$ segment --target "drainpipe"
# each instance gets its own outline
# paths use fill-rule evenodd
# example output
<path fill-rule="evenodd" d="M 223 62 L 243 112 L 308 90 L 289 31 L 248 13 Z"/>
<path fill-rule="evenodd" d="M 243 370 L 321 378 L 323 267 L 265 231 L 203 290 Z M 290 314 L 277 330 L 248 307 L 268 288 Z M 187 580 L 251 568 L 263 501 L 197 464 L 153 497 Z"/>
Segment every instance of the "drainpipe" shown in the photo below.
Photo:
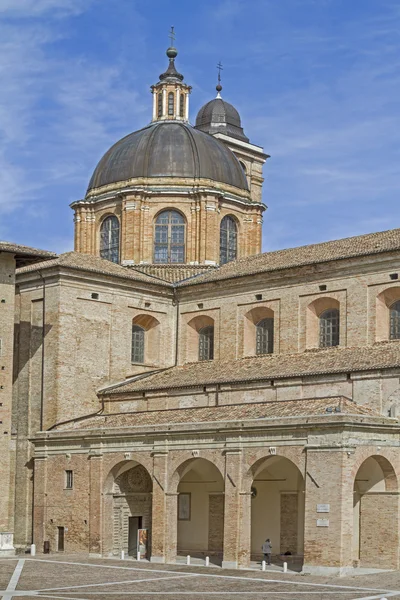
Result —
<path fill-rule="evenodd" d="M 177 366 L 178 361 L 178 357 L 179 335 L 179 302 L 176 291 L 176 287 L 173 287 L 173 306 L 176 306 L 176 317 L 175 338 L 175 356 L 174 365 L 172 366 Z"/>
<path fill-rule="evenodd" d="M 45 322 L 46 300 L 46 295 L 45 280 L 41 272 L 39 270 L 38 273 L 42 281 L 43 304 L 42 307 L 42 350 L 41 379 L 41 383 L 40 406 L 40 431 L 44 430 L 43 429 L 43 423 L 44 401 L 44 374 L 45 352 Z"/>

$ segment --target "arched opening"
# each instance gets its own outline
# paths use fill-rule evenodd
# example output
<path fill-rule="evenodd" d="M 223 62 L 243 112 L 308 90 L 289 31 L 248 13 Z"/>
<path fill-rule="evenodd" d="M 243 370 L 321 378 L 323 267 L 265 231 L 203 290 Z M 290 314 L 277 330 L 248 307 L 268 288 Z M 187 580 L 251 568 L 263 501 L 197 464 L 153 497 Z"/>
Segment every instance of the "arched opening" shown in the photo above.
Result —
<path fill-rule="evenodd" d="M 158 214 L 155 220 L 154 229 L 154 263 L 185 263 L 185 222 L 184 218 L 179 212 L 171 210 L 165 210 Z"/>
<path fill-rule="evenodd" d="M 158 117 L 161 117 L 163 113 L 163 96 L 161 92 L 157 94 L 159 95 L 158 96 L 157 100 L 158 104 L 157 113 Z"/>
<path fill-rule="evenodd" d="M 215 333 L 214 320 L 207 315 L 200 315 L 190 320 L 187 326 L 187 337 L 186 360 L 189 362 L 193 362 L 213 359 L 215 352 Z"/>
<path fill-rule="evenodd" d="M 251 468 L 253 479 L 251 487 L 251 560 L 260 562 L 263 558 L 262 545 L 268 537 L 272 542 L 272 564 L 281 564 L 284 560 L 292 568 L 297 570 L 301 568 L 303 557 L 304 535 L 304 480 L 297 466 L 287 458 L 278 456 L 273 456 L 261 459 Z"/>
<path fill-rule="evenodd" d="M 142 314 L 136 316 L 132 321 L 131 354 L 131 362 L 139 364 L 157 364 L 159 361 L 159 340 L 160 334 L 159 321 L 151 315 Z"/>
<path fill-rule="evenodd" d="M 306 348 L 324 348 L 338 346 L 340 342 L 340 302 L 334 298 L 328 297 L 323 297 L 317 299 L 308 305 L 306 317 Z"/>
<path fill-rule="evenodd" d="M 394 286 L 389 288 L 388 288 L 379 294 L 376 299 L 376 341 L 393 340 L 400 339 L 400 286 Z"/>
<path fill-rule="evenodd" d="M 177 556 L 183 556 L 190 555 L 196 557 L 203 557 L 208 556 L 218 562 L 222 559 L 224 528 L 224 480 L 218 468 L 211 462 L 202 458 L 195 458 L 187 461 L 178 468 L 176 475 L 178 497 L 177 498 Z"/>
<path fill-rule="evenodd" d="M 381 568 L 398 568 L 398 547 L 399 543 L 398 524 L 398 483 L 393 467 L 387 459 L 381 456 L 375 455 L 366 459 L 359 468 L 355 477 L 354 486 L 353 511 L 353 563 L 362 567 Z"/>
<path fill-rule="evenodd" d="M 227 215 L 222 219 L 220 227 L 220 263 L 221 265 L 237 259 L 237 223 L 233 216 Z"/>
<path fill-rule="evenodd" d="M 168 114 L 169 116 L 173 116 L 174 114 L 174 94 L 173 92 L 169 92 L 168 95 Z"/>
<path fill-rule="evenodd" d="M 243 345 L 244 356 L 251 356 L 265 354 L 274 352 L 274 311 L 264 306 L 259 306 L 246 313 L 244 318 Z"/>
<path fill-rule="evenodd" d="M 152 494 L 152 481 L 146 467 L 132 460 L 120 463 L 113 468 L 106 480 L 104 499 L 104 527 L 103 554 L 118 555 L 123 551 L 128 555 L 136 558 L 139 549 L 142 558 L 149 558 L 151 553 Z"/>
<path fill-rule="evenodd" d="M 119 221 L 115 214 L 107 217 L 102 221 L 100 229 L 100 257 L 119 264 Z"/>

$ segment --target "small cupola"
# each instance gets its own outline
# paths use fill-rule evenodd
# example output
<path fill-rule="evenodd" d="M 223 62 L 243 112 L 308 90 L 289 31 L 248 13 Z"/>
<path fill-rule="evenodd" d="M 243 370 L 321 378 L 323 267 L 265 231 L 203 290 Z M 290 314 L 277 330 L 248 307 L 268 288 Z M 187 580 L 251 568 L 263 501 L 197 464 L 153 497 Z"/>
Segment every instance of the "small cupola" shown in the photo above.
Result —
<path fill-rule="evenodd" d="M 176 48 L 172 45 L 175 39 L 174 27 L 171 27 L 170 37 L 171 39 L 171 45 L 166 52 L 169 62 L 167 70 L 159 76 L 159 82 L 151 87 L 153 98 L 153 116 L 152 121 L 176 120 L 189 122 L 189 95 L 192 88 L 183 82 L 184 76 L 178 72 L 175 66 L 175 59 L 178 53 Z"/>
<path fill-rule="evenodd" d="M 221 133 L 233 138 L 241 140 L 245 142 L 249 142 L 249 138 L 245 134 L 241 125 L 241 120 L 238 111 L 229 103 L 222 99 L 221 93 L 222 91 L 220 72 L 222 66 L 219 62 L 218 68 L 219 72 L 218 77 L 218 83 L 216 87 L 217 97 L 205 104 L 199 111 L 196 118 L 195 128 L 210 134 Z"/>

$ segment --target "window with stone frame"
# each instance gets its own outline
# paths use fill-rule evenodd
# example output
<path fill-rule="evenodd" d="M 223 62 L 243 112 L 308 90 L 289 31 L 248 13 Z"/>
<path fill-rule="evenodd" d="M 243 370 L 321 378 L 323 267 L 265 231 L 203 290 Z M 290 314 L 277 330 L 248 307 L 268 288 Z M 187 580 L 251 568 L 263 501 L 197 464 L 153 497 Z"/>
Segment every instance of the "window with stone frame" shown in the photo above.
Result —
<path fill-rule="evenodd" d="M 132 333 L 131 356 L 131 363 L 145 363 L 145 329 L 139 325 L 133 323 L 132 328 Z"/>
<path fill-rule="evenodd" d="M 105 259 L 115 263 L 119 263 L 119 244 L 120 232 L 119 221 L 116 216 L 112 215 L 105 218 L 102 223 L 100 229 L 100 256 Z"/>
<path fill-rule="evenodd" d="M 199 361 L 213 360 L 214 356 L 214 326 L 206 326 L 199 330 Z"/>
<path fill-rule="evenodd" d="M 390 307 L 390 339 L 395 340 L 400 339 L 400 300 L 394 302 Z"/>
<path fill-rule="evenodd" d="M 273 353 L 273 345 L 274 323 L 274 318 L 264 318 L 256 324 L 256 355 Z"/>
<path fill-rule="evenodd" d="M 180 108 L 179 107 L 180 117 L 184 117 L 184 108 L 185 98 L 184 94 L 181 93 L 179 100 Z"/>
<path fill-rule="evenodd" d="M 161 117 L 163 113 L 163 95 L 162 93 L 158 93 L 157 102 L 158 102 L 158 106 L 157 113 L 158 117 Z"/>
<path fill-rule="evenodd" d="M 160 213 L 155 220 L 154 233 L 154 263 L 185 263 L 185 222 L 184 218 L 179 212 L 171 210 L 167 210 Z"/>
<path fill-rule="evenodd" d="M 340 325 L 340 313 L 338 309 L 326 309 L 319 317 L 319 347 L 324 348 L 337 346 L 339 345 Z"/>
<path fill-rule="evenodd" d="M 221 265 L 237 259 L 237 227 L 236 220 L 231 216 L 227 215 L 222 219 L 220 227 L 220 263 Z"/>
<path fill-rule="evenodd" d="M 65 489 L 73 489 L 73 471 L 71 470 L 65 470 Z"/>
<path fill-rule="evenodd" d="M 174 94 L 173 92 L 169 92 L 168 95 L 168 114 L 169 116 L 173 116 L 174 114 Z"/>

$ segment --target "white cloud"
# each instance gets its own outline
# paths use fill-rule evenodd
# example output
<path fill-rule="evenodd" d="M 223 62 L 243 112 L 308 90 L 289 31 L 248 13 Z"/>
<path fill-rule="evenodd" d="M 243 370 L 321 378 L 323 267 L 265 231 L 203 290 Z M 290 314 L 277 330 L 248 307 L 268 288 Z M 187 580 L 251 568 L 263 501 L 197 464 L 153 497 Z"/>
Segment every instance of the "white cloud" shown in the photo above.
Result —
<path fill-rule="evenodd" d="M 29 18 L 41 16 L 46 13 L 51 12 L 53 16 L 61 16 L 76 15 L 86 11 L 92 0 L 0 0 L 0 14 L 11 17 L 25 18 Z"/>

